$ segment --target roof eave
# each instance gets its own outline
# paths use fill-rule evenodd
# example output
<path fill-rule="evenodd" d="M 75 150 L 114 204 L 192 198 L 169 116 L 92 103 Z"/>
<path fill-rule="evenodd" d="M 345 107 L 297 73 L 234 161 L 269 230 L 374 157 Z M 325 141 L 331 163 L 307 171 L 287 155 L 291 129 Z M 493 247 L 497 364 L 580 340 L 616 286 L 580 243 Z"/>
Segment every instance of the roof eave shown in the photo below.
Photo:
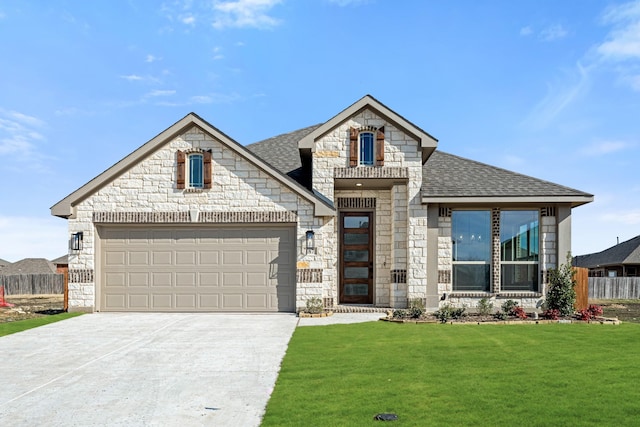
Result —
<path fill-rule="evenodd" d="M 589 195 L 579 196 L 457 196 L 426 196 L 422 195 L 422 204 L 438 203 L 441 204 L 486 204 L 519 203 L 530 203 L 535 204 L 556 203 L 569 204 L 574 208 L 594 201 L 594 197 Z"/>

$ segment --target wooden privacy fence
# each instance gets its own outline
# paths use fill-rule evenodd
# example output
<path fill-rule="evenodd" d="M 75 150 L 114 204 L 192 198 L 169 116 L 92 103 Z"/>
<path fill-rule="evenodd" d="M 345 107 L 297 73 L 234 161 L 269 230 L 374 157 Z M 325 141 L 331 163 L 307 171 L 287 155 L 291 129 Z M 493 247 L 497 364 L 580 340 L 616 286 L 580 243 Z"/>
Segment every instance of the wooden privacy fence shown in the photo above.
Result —
<path fill-rule="evenodd" d="M 588 300 L 589 298 L 589 292 L 588 269 L 584 268 L 574 267 L 575 274 L 574 278 L 576 282 L 575 289 L 576 293 L 576 297 L 575 308 L 578 310 L 587 309 L 589 304 Z"/>
<path fill-rule="evenodd" d="M 640 299 L 640 277 L 617 277 L 613 278 L 605 277 L 589 277 L 589 298 L 598 299 Z"/>
<path fill-rule="evenodd" d="M 64 293 L 64 274 L 35 274 L 13 275 L 0 276 L 0 286 L 4 286 L 5 295 L 23 295 L 46 294 L 60 294 Z"/>

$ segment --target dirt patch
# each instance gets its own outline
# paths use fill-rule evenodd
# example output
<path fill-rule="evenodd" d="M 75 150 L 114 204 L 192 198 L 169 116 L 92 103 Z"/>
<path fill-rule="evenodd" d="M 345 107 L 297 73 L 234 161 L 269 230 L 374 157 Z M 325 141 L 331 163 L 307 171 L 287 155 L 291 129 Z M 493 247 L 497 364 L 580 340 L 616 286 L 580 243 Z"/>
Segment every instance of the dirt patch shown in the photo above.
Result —
<path fill-rule="evenodd" d="M 60 313 L 64 311 L 64 299 L 62 294 L 57 295 L 24 295 L 6 296 L 5 299 L 7 303 L 13 304 L 13 307 L 0 307 L 0 323 L 9 322 L 46 316 Z"/>
<path fill-rule="evenodd" d="M 603 316 L 608 317 L 616 317 L 620 320 L 626 322 L 640 323 L 640 300 L 590 300 L 590 303 L 601 305 L 603 308 Z"/>

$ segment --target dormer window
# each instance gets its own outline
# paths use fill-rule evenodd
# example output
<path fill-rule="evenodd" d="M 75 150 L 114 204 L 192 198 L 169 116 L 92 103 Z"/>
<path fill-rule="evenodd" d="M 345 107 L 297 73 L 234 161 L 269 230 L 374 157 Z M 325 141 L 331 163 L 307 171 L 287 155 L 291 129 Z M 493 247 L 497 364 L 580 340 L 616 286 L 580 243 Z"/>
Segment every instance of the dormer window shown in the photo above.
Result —
<path fill-rule="evenodd" d="M 177 151 L 177 178 L 176 185 L 178 189 L 189 189 L 194 190 L 207 189 L 211 188 L 211 178 L 212 174 L 211 165 L 211 151 L 195 150 L 191 150 L 186 152 L 182 151 Z"/>
<path fill-rule="evenodd" d="M 354 128 L 350 128 L 350 167 L 363 166 L 384 166 L 384 127 L 376 128 L 368 126 L 360 129 Z"/>

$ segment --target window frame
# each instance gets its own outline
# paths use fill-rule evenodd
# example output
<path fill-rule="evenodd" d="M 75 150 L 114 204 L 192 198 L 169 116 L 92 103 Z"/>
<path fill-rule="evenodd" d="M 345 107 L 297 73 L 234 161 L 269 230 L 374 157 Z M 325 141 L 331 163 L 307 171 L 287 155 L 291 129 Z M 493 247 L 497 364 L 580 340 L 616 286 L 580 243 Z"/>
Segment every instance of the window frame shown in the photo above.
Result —
<path fill-rule="evenodd" d="M 204 183 L 204 154 L 199 152 L 195 152 L 186 154 L 186 163 L 185 161 L 186 175 L 185 186 L 189 189 L 195 189 L 200 190 L 205 188 Z M 193 168 L 192 162 L 194 158 L 199 158 L 199 174 L 200 182 L 196 183 L 194 179 L 193 172 L 192 168 Z"/>
<path fill-rule="evenodd" d="M 541 259 L 542 237 L 540 232 L 541 222 L 541 215 L 539 209 L 529 209 L 524 208 L 520 209 L 500 209 L 499 228 L 500 241 L 499 252 L 500 283 L 499 288 L 501 292 L 540 292 L 541 286 Z M 504 251 L 506 242 L 515 242 L 523 232 L 529 236 L 533 229 L 537 237 L 536 246 L 535 260 L 529 260 L 517 259 L 505 260 L 506 254 Z M 520 225 L 521 230 L 523 225 L 529 226 L 526 230 L 522 231 L 516 236 L 514 232 L 507 240 L 503 241 L 503 235 L 504 227 L 508 225 L 508 221 L 505 221 L 504 216 L 511 212 L 527 212 L 536 213 L 537 218 L 535 222 L 536 224 L 535 228 L 531 227 L 532 223 Z M 504 273 L 507 266 L 535 266 L 535 282 L 532 283 L 532 287 L 528 289 L 514 288 L 515 283 L 505 284 L 505 280 L 508 275 Z M 527 238 L 527 258 L 531 257 L 531 236 Z M 515 249 L 512 243 L 511 248 L 512 255 Z"/>
<path fill-rule="evenodd" d="M 358 133 L 358 166 L 363 166 L 368 167 L 375 166 L 375 154 L 376 136 L 373 131 L 363 131 Z M 364 159 L 363 150 L 363 143 L 369 143 L 369 147 L 367 147 L 369 152 L 369 159 L 367 160 Z M 365 141 L 364 137 L 369 137 Z"/>
<path fill-rule="evenodd" d="M 493 254 L 491 231 L 491 209 L 484 208 L 472 209 L 456 209 L 451 212 L 451 239 L 452 243 L 451 256 L 452 267 L 451 280 L 452 292 L 469 292 L 488 293 L 491 289 L 491 274 L 493 262 L 492 252 Z M 457 213 L 483 212 L 486 217 L 482 219 L 487 221 L 483 226 L 483 232 L 486 232 L 485 243 L 489 247 L 483 249 L 489 252 L 484 254 L 485 260 L 458 260 L 456 242 L 456 237 L 454 234 L 455 224 Z M 485 265 L 485 282 L 482 289 L 476 289 L 468 288 L 461 289 L 462 284 L 456 284 L 456 266 L 462 266 L 464 265 L 471 265 L 475 266 L 480 265 Z"/>

